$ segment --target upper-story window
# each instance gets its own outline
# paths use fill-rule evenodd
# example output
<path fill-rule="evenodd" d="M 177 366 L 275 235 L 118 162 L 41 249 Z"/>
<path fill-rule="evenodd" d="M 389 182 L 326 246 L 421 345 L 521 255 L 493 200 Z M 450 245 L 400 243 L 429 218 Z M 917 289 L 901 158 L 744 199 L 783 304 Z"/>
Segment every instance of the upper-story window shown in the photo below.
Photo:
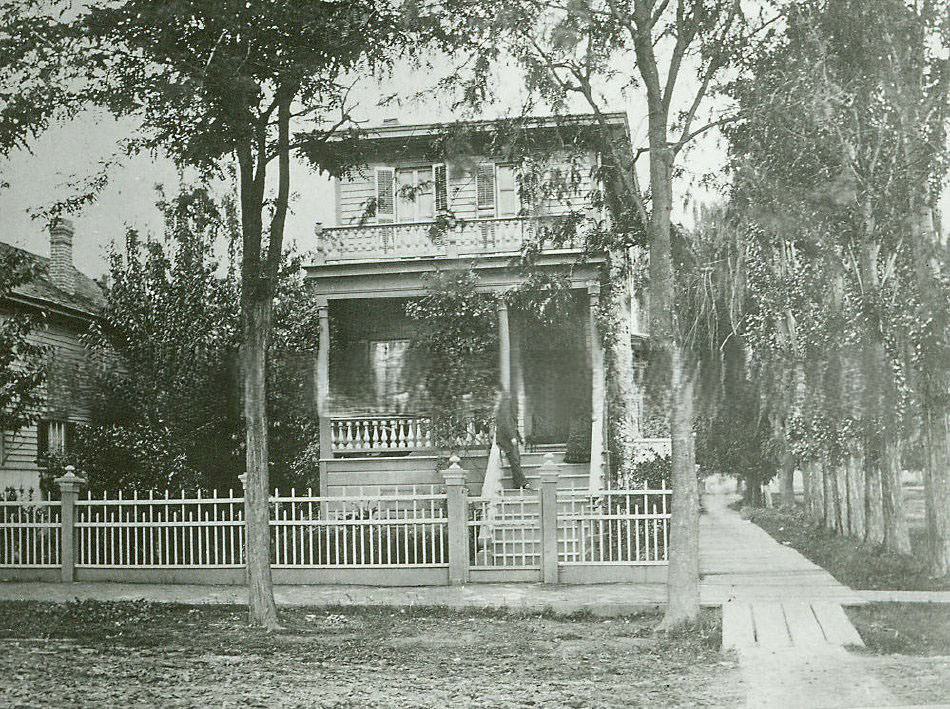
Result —
<path fill-rule="evenodd" d="M 489 163 L 480 163 L 476 170 L 476 207 L 478 216 L 483 218 L 494 217 L 509 217 L 518 215 L 521 207 L 520 198 L 518 190 L 518 175 L 517 166 L 512 165 Z"/>
<path fill-rule="evenodd" d="M 445 164 L 437 164 L 424 166 L 392 168 L 388 167 L 380 167 L 376 169 L 376 214 L 378 222 L 409 222 L 430 221 L 434 219 L 437 213 L 446 211 L 448 207 L 448 184 Z"/>

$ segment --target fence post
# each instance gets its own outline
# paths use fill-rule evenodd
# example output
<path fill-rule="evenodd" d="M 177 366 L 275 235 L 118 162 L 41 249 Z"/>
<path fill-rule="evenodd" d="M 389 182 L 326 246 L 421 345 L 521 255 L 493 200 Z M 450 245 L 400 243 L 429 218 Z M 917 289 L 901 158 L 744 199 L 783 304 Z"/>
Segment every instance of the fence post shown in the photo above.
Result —
<path fill-rule="evenodd" d="M 540 506 L 542 566 L 542 581 L 546 584 L 557 584 L 559 579 L 558 568 L 557 496 L 558 470 L 551 453 L 546 453 L 540 471 Z"/>
<path fill-rule="evenodd" d="M 442 473 L 445 485 L 447 498 L 449 583 L 453 585 L 467 583 L 469 570 L 468 517 L 466 471 L 459 466 L 460 458 L 454 455 L 450 459 L 450 466 Z"/>
<path fill-rule="evenodd" d="M 74 572 L 76 559 L 75 550 L 75 504 L 77 500 L 80 487 L 86 480 L 76 475 L 74 466 L 67 466 L 65 474 L 53 481 L 59 486 L 61 497 L 61 560 L 62 582 L 69 583 L 74 582 Z"/>

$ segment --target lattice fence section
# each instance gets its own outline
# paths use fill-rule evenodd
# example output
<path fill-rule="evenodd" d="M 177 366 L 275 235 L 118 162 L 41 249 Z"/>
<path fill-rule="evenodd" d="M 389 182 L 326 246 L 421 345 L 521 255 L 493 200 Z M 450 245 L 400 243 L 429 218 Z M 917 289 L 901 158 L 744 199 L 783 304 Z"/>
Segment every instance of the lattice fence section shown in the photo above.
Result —
<path fill-rule="evenodd" d="M 272 500 L 272 565 L 276 568 L 319 567 L 332 568 L 355 567 L 436 567 L 448 565 L 448 522 L 445 492 L 435 492 L 434 486 L 422 486 L 406 492 L 388 495 L 381 494 L 329 497 L 298 496 L 292 491 L 288 497 L 275 496 Z"/>
<path fill-rule="evenodd" d="M 558 562 L 564 564 L 666 564 L 667 558 L 670 512 L 670 492 L 664 484 L 661 489 L 636 489 L 606 490 L 593 493 L 582 491 L 558 491 L 558 505 Z"/>
<path fill-rule="evenodd" d="M 0 567 L 33 568 L 44 568 L 59 567 L 61 563 L 60 549 L 61 510 L 59 501 L 4 500 L 0 496 Z"/>
<path fill-rule="evenodd" d="M 177 568 L 238 567 L 244 565 L 244 538 L 243 499 L 230 492 L 225 497 L 182 494 L 174 498 L 167 493 L 161 497 L 156 496 L 123 498 L 121 492 L 111 499 L 104 495 L 101 500 L 89 496 L 76 502 L 77 567 L 114 568 Z"/>
<path fill-rule="evenodd" d="M 470 564 L 473 568 L 502 567 L 539 568 L 541 563 L 541 533 L 540 502 L 537 492 L 528 490 L 505 491 L 499 499 L 479 497 L 469 498 L 469 554 Z"/>

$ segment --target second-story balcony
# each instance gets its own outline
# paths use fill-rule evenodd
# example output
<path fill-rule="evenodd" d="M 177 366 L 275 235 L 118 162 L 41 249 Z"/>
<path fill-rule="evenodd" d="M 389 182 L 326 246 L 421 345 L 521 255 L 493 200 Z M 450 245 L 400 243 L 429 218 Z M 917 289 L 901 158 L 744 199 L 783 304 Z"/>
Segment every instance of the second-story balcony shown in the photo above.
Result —
<path fill-rule="evenodd" d="M 543 248 L 572 249 L 581 246 L 575 239 L 559 239 L 555 245 L 547 234 L 561 232 L 569 217 L 558 215 L 532 218 L 521 217 L 472 219 L 450 223 L 435 220 L 418 222 L 370 224 L 325 228 L 322 233 L 320 251 L 325 262 L 360 260 L 415 258 L 462 258 L 470 256 L 519 252 L 524 244 L 544 238 Z"/>

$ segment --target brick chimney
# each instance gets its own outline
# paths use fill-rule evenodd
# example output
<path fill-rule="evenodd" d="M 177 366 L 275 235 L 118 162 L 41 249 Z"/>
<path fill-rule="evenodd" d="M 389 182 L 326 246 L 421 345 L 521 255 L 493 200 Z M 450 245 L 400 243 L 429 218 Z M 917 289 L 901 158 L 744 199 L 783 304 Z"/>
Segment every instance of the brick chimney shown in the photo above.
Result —
<path fill-rule="evenodd" d="M 50 228 L 50 279 L 55 286 L 72 295 L 75 291 L 73 263 L 73 246 L 74 228 L 71 220 L 57 218 Z"/>

